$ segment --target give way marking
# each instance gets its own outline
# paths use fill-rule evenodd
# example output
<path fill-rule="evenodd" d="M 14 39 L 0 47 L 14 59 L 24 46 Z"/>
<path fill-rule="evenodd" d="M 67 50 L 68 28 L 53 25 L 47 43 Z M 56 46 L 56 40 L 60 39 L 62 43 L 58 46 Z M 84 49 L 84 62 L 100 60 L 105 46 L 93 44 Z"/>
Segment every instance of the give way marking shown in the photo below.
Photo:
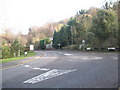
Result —
<path fill-rule="evenodd" d="M 72 72 L 76 71 L 76 69 L 72 70 L 61 70 L 53 69 L 47 72 L 32 78 L 25 81 L 22 83 L 27 83 L 34 84 L 48 79 L 58 76 Z"/>
<path fill-rule="evenodd" d="M 24 67 L 33 69 L 38 70 L 47 71 L 51 69 L 43 68 L 33 67 L 29 65 L 24 65 Z"/>

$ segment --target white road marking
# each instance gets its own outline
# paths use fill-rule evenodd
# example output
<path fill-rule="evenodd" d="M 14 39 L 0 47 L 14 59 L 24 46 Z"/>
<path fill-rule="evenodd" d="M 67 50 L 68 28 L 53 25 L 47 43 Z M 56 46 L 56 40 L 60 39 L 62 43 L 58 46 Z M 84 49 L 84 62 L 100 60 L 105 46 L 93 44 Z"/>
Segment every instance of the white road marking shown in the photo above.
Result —
<path fill-rule="evenodd" d="M 74 55 L 72 54 L 65 53 L 64 55 L 69 56 L 70 55 Z M 59 54 L 63 54 L 64 53 L 58 52 Z"/>
<path fill-rule="evenodd" d="M 54 77 L 59 76 L 63 74 L 65 74 L 71 72 L 76 71 L 76 69 L 72 70 L 60 70 L 54 69 L 52 70 L 47 72 L 32 78 L 25 81 L 22 83 L 31 83 L 32 84 L 40 82 Z"/>
<path fill-rule="evenodd" d="M 70 55 L 74 55 L 72 54 L 66 54 L 68 53 L 64 54 L 65 55 L 69 56 Z"/>
<path fill-rule="evenodd" d="M 85 57 L 83 58 L 81 59 L 90 59 Z"/>
<path fill-rule="evenodd" d="M 32 66 L 26 65 L 23 67 L 30 67 Z"/>
<path fill-rule="evenodd" d="M 32 67 L 29 65 L 24 65 L 24 67 L 29 68 L 31 68 L 37 70 L 47 71 L 51 69 L 43 68 L 36 67 Z"/>
<path fill-rule="evenodd" d="M 38 70 L 47 71 L 51 69 L 41 68 L 31 68 L 34 69 Z"/>
<path fill-rule="evenodd" d="M 119 58 L 115 56 L 111 56 L 111 58 L 114 58 L 112 59 L 117 60 Z"/>
<path fill-rule="evenodd" d="M 39 57 L 34 57 L 37 58 L 41 58 Z"/>
<path fill-rule="evenodd" d="M 47 71 L 51 69 L 41 68 L 39 69 L 45 71 Z"/>
<path fill-rule="evenodd" d="M 40 68 L 32 68 L 35 69 L 40 70 Z"/>
<path fill-rule="evenodd" d="M 114 59 L 119 59 L 116 57 L 114 57 Z"/>
<path fill-rule="evenodd" d="M 100 59 L 104 59 L 101 57 L 83 57 L 82 59 L 89 60 L 93 60 Z"/>
<path fill-rule="evenodd" d="M 91 58 L 94 59 L 104 59 L 101 57 L 93 57 L 95 58 Z"/>
<path fill-rule="evenodd" d="M 91 54 L 95 54 L 97 53 L 93 53 Z"/>
<path fill-rule="evenodd" d="M 61 54 L 63 53 L 59 52 L 57 53 Z"/>

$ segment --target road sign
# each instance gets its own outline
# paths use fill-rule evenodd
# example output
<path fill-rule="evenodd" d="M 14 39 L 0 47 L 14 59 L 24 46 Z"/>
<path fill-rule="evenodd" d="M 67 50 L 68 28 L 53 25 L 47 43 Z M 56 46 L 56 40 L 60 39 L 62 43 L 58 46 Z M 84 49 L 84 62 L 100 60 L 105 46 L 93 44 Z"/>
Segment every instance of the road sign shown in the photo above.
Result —
<path fill-rule="evenodd" d="M 27 52 L 24 52 L 25 56 L 27 56 Z"/>
<path fill-rule="evenodd" d="M 34 45 L 30 45 L 30 50 L 34 50 Z"/>
<path fill-rule="evenodd" d="M 85 43 L 85 40 L 82 40 L 82 43 Z"/>

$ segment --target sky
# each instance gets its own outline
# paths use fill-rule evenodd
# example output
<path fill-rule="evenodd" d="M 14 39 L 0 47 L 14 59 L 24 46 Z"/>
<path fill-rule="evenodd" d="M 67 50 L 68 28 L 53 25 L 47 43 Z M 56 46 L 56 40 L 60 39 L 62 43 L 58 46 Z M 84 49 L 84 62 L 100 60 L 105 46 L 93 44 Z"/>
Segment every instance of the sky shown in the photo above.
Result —
<path fill-rule="evenodd" d="M 24 34 L 27 34 L 28 32 L 28 28 L 34 26 L 41 26 L 48 22 L 56 22 L 64 19 L 69 18 L 75 15 L 77 11 L 81 10 L 82 9 L 89 9 L 91 7 L 95 7 L 100 8 L 103 4 L 106 1 L 104 0 L 0 0 L 0 33 L 4 32 L 2 30 L 6 28 L 9 28 L 13 33 L 17 33 L 20 32 Z"/>

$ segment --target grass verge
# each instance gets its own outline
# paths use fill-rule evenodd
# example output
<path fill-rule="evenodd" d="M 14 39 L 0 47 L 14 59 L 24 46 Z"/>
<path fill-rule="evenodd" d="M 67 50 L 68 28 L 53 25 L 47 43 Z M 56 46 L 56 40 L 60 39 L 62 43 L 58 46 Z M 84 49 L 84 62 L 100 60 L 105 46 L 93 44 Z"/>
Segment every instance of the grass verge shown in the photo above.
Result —
<path fill-rule="evenodd" d="M 22 55 L 18 57 L 10 58 L 4 59 L 0 59 L 0 63 L 4 63 L 14 61 L 27 58 L 28 57 L 30 57 L 36 55 L 36 53 L 31 51 L 29 51 L 27 56 Z"/>

